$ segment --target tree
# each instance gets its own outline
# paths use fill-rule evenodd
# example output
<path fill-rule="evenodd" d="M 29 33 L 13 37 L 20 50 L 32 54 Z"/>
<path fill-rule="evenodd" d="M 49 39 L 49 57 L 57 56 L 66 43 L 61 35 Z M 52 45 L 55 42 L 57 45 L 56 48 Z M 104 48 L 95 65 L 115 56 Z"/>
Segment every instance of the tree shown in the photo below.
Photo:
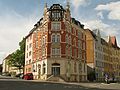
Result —
<path fill-rule="evenodd" d="M 8 63 L 10 66 L 17 67 L 19 70 L 22 69 L 24 70 L 25 56 L 25 38 L 22 38 L 24 39 L 20 42 L 19 43 L 20 49 L 18 49 L 13 53 L 11 55 L 8 61 Z"/>
<path fill-rule="evenodd" d="M 23 39 L 20 43 L 19 41 L 20 51 L 20 58 L 21 58 L 20 62 L 22 67 L 24 67 L 25 63 L 25 38 L 23 38 Z"/>
<path fill-rule="evenodd" d="M 0 64 L 0 74 L 2 74 L 2 64 Z"/>

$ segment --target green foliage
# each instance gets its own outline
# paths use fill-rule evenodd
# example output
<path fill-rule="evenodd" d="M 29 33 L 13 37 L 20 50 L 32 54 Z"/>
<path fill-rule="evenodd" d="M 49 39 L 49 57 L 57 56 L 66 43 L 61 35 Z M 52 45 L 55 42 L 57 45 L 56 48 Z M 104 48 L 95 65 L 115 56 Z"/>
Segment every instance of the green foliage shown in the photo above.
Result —
<path fill-rule="evenodd" d="M 9 63 L 7 64 L 11 66 L 18 67 L 20 69 L 24 67 L 25 57 L 25 39 L 23 38 L 24 39 L 20 42 L 19 43 L 20 49 L 18 49 L 13 53 L 11 55 L 7 63 Z"/>
<path fill-rule="evenodd" d="M 2 71 L 2 64 L 0 64 L 0 75 Z"/>

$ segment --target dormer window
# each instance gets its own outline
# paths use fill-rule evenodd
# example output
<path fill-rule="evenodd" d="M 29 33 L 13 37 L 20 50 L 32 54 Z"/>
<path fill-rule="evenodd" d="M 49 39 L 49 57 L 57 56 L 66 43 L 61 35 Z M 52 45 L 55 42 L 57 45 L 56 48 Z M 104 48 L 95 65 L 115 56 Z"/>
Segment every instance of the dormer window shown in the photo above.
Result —
<path fill-rule="evenodd" d="M 53 11 L 52 13 L 52 17 L 51 17 L 53 21 L 57 21 L 61 20 L 61 13 L 58 11 Z"/>
<path fill-rule="evenodd" d="M 59 19 L 60 19 L 61 15 L 60 16 L 60 12 L 52 12 L 52 18 Z"/>
<path fill-rule="evenodd" d="M 53 21 L 61 21 L 63 17 L 64 13 L 64 11 L 65 11 L 61 5 L 57 4 L 53 4 L 53 6 L 51 6 L 49 10 L 50 12 L 50 19 Z"/>

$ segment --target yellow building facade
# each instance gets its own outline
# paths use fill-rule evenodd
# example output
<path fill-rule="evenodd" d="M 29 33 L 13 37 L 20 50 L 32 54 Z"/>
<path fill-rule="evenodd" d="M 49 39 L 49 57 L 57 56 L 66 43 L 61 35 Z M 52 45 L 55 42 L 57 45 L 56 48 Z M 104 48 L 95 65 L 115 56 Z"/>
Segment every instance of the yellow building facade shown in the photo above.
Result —
<path fill-rule="evenodd" d="M 85 30 L 86 34 L 86 54 L 88 69 L 87 74 L 89 75 L 90 72 L 95 72 L 95 80 L 98 81 L 104 81 L 106 73 L 109 77 L 109 78 L 113 79 L 114 78 L 119 81 L 120 81 L 120 49 L 117 45 L 116 37 L 110 37 L 110 35 L 107 42 L 105 39 L 101 38 L 99 30 L 94 31 L 94 30 L 92 31 L 88 29 Z"/>

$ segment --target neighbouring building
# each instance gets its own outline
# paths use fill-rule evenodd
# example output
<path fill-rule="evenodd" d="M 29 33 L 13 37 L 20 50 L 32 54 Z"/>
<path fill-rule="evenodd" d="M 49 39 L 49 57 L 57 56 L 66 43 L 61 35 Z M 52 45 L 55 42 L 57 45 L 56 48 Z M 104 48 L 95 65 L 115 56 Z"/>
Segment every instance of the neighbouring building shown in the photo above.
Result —
<path fill-rule="evenodd" d="M 21 72 L 22 74 L 23 70 L 20 71 L 17 67 L 14 67 L 8 64 L 8 61 L 11 55 L 10 53 L 3 61 L 2 64 L 2 73 L 8 75 L 15 75 L 20 73 Z"/>
<path fill-rule="evenodd" d="M 5 72 L 9 72 L 9 67 L 7 63 L 8 58 L 9 60 L 10 55 L 8 55 L 3 61 L 3 63 L 2 61 L 3 67 L 2 72 L 5 73 Z"/>
<path fill-rule="evenodd" d="M 84 27 L 81 23 L 74 18 L 71 17 L 70 6 L 68 1 L 65 9 L 64 7 L 59 4 L 54 4 L 49 8 L 48 9 L 47 4 L 45 4 L 43 16 L 34 26 L 34 27 L 26 37 L 26 41 L 25 60 L 25 68 L 24 73 L 33 73 L 34 77 L 34 79 L 49 80 L 56 80 L 61 79 L 67 81 L 78 81 L 76 82 L 82 81 L 86 81 L 87 79 L 87 74 L 86 55 L 86 37 Z"/>
<path fill-rule="evenodd" d="M 110 50 L 109 53 L 110 53 L 109 57 L 110 55 L 110 61 L 112 66 L 112 70 L 111 68 L 112 72 L 110 74 L 111 77 L 113 77 L 119 81 L 120 81 L 120 49 L 117 44 L 117 41 L 115 36 L 109 36 L 109 39 L 108 37 L 109 41 L 108 42 Z"/>
<path fill-rule="evenodd" d="M 107 41 L 101 37 L 99 30 L 94 30 L 92 31 L 88 29 L 84 30 L 86 31 L 86 54 L 88 69 L 88 74 L 92 72 L 95 72 L 95 76 L 97 81 L 103 81 L 105 77 L 105 75 L 107 75 L 111 78 L 117 78 L 115 79 L 120 80 L 120 56 L 119 58 L 120 54 L 120 49 L 117 45 L 116 37 L 114 35 L 113 37 L 109 36 L 109 40 Z"/>
<path fill-rule="evenodd" d="M 101 42 L 101 36 L 99 30 L 94 30 L 92 31 L 88 29 L 84 30 L 86 31 L 86 52 L 87 56 L 86 54 L 88 68 L 87 72 L 88 70 L 88 74 L 92 72 L 96 72 L 95 73 L 96 80 L 100 81 L 98 80 L 103 80 L 104 76 L 103 78 L 104 74 L 104 64 L 103 66 L 104 61 L 103 50 Z"/>

